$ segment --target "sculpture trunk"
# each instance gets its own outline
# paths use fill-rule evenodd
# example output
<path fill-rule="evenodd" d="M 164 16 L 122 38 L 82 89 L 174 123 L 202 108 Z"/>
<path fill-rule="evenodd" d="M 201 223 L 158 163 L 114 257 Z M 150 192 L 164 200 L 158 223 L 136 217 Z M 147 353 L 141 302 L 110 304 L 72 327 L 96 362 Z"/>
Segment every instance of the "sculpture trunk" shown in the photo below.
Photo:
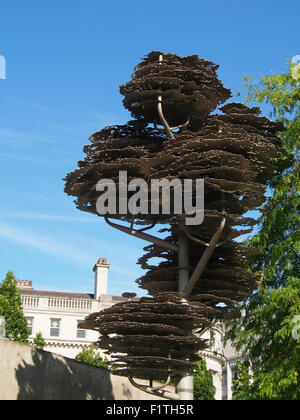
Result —
<path fill-rule="evenodd" d="M 178 241 L 179 245 L 178 254 L 178 269 L 179 273 L 178 280 L 178 291 L 183 292 L 188 284 L 189 278 L 189 241 L 184 231 L 184 224 L 185 224 L 184 220 L 179 222 Z M 177 384 L 176 390 L 181 400 L 193 400 L 193 372 L 187 371 Z M 192 330 L 191 333 L 192 336 Z"/>

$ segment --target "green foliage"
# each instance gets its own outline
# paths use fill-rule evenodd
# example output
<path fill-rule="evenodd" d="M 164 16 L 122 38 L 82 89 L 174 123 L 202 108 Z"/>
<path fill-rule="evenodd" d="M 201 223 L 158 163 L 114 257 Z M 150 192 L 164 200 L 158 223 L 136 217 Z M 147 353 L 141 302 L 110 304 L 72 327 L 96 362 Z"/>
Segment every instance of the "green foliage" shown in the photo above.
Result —
<path fill-rule="evenodd" d="M 278 75 L 263 76 L 258 84 L 251 85 L 248 78 L 247 83 L 249 90 L 248 100 L 252 99 L 258 103 L 266 102 L 272 106 L 272 114 L 285 125 L 285 130 L 279 134 L 283 142 L 285 150 L 293 156 L 290 166 L 284 171 L 277 171 L 270 185 L 272 189 L 272 195 L 263 209 L 263 213 L 260 220 L 261 228 L 259 233 L 251 240 L 251 244 L 260 251 L 260 255 L 251 262 L 251 268 L 257 273 L 262 275 L 260 287 L 281 287 L 288 284 L 288 277 L 299 277 L 300 265 L 300 216 L 299 212 L 300 204 L 300 110 L 300 81 L 294 79 L 291 72 L 293 65 L 288 63 L 288 72 Z"/>
<path fill-rule="evenodd" d="M 108 362 L 107 358 L 103 359 L 99 353 L 95 348 L 92 344 L 90 347 L 86 347 L 82 350 L 83 351 L 74 358 L 78 361 L 90 364 L 91 365 L 98 367 L 102 367 L 108 369 Z"/>
<path fill-rule="evenodd" d="M 196 363 L 196 367 L 194 370 L 194 400 L 214 400 L 216 390 L 213 384 L 213 377 L 212 372 L 208 371 L 205 360 L 201 360 Z"/>
<path fill-rule="evenodd" d="M 46 345 L 46 343 L 43 337 L 41 332 L 39 332 L 38 334 L 37 332 L 35 339 L 34 337 L 33 343 L 35 346 L 37 348 L 43 350 Z"/>
<path fill-rule="evenodd" d="M 232 339 L 236 338 L 236 348 L 251 360 L 253 375 L 250 388 L 244 381 L 244 389 L 240 383 L 238 395 L 248 395 L 248 399 L 287 400 L 300 400 L 300 383 L 299 379 L 300 365 L 299 339 L 293 337 L 294 317 L 300 315 L 300 213 L 300 174 L 299 170 L 300 120 L 300 81 L 294 79 L 291 72 L 293 66 L 289 64 L 285 74 L 264 76 L 254 85 L 249 78 L 245 79 L 249 89 L 248 100 L 252 99 L 257 103 L 269 103 L 273 108 L 273 116 L 283 123 L 286 130 L 280 134 L 285 149 L 293 158 L 289 160 L 290 164 L 284 170 L 280 170 L 280 164 L 270 184 L 271 194 L 263 208 L 258 233 L 247 242 L 258 250 L 258 254 L 249 262 L 250 268 L 257 276 L 257 289 L 245 305 L 246 315 L 244 323 L 234 325 L 228 336 Z"/>
<path fill-rule="evenodd" d="M 252 398 L 253 392 L 251 385 L 252 377 L 249 372 L 249 363 L 244 363 L 240 360 L 238 360 L 236 368 L 236 375 L 233 381 L 233 400 L 250 400 L 254 398 Z"/>
<path fill-rule="evenodd" d="M 21 302 L 21 298 L 20 293 L 16 286 L 16 280 L 13 272 L 9 271 L 6 276 L 6 277 L 0 286 L 0 316 L 4 316 L 6 323 L 6 337 L 11 340 L 19 342 L 25 342 L 29 336 L 29 331 L 27 327 L 27 322 L 23 313 Z"/>
<path fill-rule="evenodd" d="M 243 325 L 245 329 L 239 332 L 236 344 L 238 349 L 250 358 L 253 363 L 252 369 L 253 373 L 251 388 L 243 381 L 239 388 L 239 395 L 248 395 L 248 399 L 287 400 L 295 400 L 300 399 L 299 374 L 300 370 L 300 340 L 294 339 L 293 332 L 295 326 L 293 319 L 295 315 L 300 313 L 300 279 L 289 279 L 290 283 L 286 288 L 274 289 L 268 289 L 260 292 L 249 304 L 247 316 Z"/>

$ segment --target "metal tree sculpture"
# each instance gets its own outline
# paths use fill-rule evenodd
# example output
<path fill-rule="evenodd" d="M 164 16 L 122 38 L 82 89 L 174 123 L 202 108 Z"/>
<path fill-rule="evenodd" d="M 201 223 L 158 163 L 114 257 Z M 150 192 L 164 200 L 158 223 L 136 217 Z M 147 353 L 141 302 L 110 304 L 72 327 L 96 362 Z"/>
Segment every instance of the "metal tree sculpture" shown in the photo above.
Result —
<path fill-rule="evenodd" d="M 259 116 L 259 109 L 233 103 L 223 106 L 218 114 L 209 115 L 230 97 L 230 91 L 224 88 L 216 73 L 218 66 L 197 56 L 181 58 L 175 55 L 152 52 L 136 67 L 131 81 L 121 87 L 120 91 L 124 96 L 124 105 L 135 119 L 126 125 L 107 127 L 92 136 L 90 145 L 84 147 L 87 157 L 78 164 L 79 168 L 66 177 L 66 193 L 77 197 L 76 204 L 79 209 L 97 214 L 96 203 L 99 196 L 96 186 L 99 179 L 110 178 L 120 189 L 119 170 L 127 171 L 129 182 L 136 178 L 143 178 L 149 186 L 152 179 L 204 179 L 205 218 L 202 224 L 188 227 L 185 222 L 186 215 L 177 215 L 172 205 L 168 214 L 132 214 L 125 210 L 106 215 L 105 220 L 111 226 L 129 234 L 148 241 L 152 244 L 144 249 L 148 252 L 138 261 L 147 273 L 137 281 L 141 288 L 146 289 L 152 297 L 119 304 L 100 313 L 89 316 L 83 327 L 97 330 L 102 334 L 98 345 L 113 356 L 114 373 L 128 376 L 133 384 L 148 392 L 173 398 L 192 399 L 192 369 L 195 353 L 205 347 L 205 340 L 192 335 L 192 330 L 208 328 L 213 320 L 238 317 L 237 304 L 248 296 L 255 286 L 255 279 L 246 266 L 246 261 L 253 251 L 235 240 L 238 236 L 250 232 L 256 220 L 243 216 L 248 210 L 255 209 L 265 201 L 265 186 L 277 168 L 271 158 L 280 158 L 282 153 L 280 140 L 276 136 L 276 132 L 283 129 L 281 125 Z M 169 381 L 171 372 L 179 378 L 176 396 L 162 390 Z M 164 222 L 168 226 L 160 232 L 168 232 L 164 240 L 144 232 Z M 149 260 L 157 256 L 165 260 L 156 266 L 150 265 Z M 150 386 L 139 385 L 134 378 L 150 379 Z M 163 385 L 156 387 L 151 383 L 153 379 L 165 381 Z M 114 219 L 129 222 L 129 226 L 120 225 Z M 194 199 L 197 193 L 194 182 L 191 192 Z M 118 210 L 125 203 L 117 202 Z"/>

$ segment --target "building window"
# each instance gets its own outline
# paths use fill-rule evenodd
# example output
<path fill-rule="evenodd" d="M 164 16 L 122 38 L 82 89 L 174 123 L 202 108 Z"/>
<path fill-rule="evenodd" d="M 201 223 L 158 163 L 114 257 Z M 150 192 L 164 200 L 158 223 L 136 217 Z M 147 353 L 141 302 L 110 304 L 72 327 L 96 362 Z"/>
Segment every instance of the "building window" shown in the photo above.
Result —
<path fill-rule="evenodd" d="M 79 326 L 80 322 L 81 322 L 83 321 L 78 321 L 77 324 L 77 338 L 81 339 L 85 339 L 86 337 L 86 330 L 80 328 Z"/>
<path fill-rule="evenodd" d="M 32 336 L 33 334 L 33 322 L 34 318 L 32 317 L 26 317 L 27 325 L 27 327 L 30 333 L 29 335 Z"/>
<path fill-rule="evenodd" d="M 51 319 L 50 330 L 50 336 L 53 337 L 59 337 L 60 331 L 60 324 L 61 320 L 59 319 Z"/>

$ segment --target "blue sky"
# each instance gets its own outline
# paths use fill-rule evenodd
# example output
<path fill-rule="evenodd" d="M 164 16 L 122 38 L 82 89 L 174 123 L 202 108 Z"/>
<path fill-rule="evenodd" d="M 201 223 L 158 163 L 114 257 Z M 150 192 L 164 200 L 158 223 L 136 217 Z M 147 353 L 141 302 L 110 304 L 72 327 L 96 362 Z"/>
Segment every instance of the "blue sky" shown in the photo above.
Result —
<path fill-rule="evenodd" d="M 136 262 L 146 243 L 129 237 L 107 226 L 100 218 L 83 213 L 76 209 L 71 198 L 64 195 L 62 178 L 76 167 L 77 161 L 83 157 L 82 148 L 92 133 L 109 124 L 126 122 L 131 117 L 122 106 L 122 98 L 118 90 L 119 85 L 129 80 L 134 67 L 144 55 L 153 50 L 188 55 L 195 54 L 220 64 L 219 75 L 225 85 L 235 94 L 243 85 L 243 74 L 259 75 L 263 73 L 284 71 L 287 58 L 300 54 L 299 31 L 300 2 L 295 0 L 225 1 L 204 2 L 200 0 L 184 1 L 175 0 L 129 1 L 113 0 L 106 2 L 96 0 L 78 1 L 36 0 L 18 1 L 12 0 L 1 4 L 0 27 L 0 55 L 5 56 L 7 63 L 7 79 L 0 82 L 0 278 L 4 277 L 7 270 L 12 269 L 18 278 L 32 280 L 36 289 L 93 292 L 93 265 L 99 257 L 106 257 L 111 265 L 109 287 L 109 293 L 119 294 L 125 291 L 139 291 L 134 281 L 142 272 Z"/>

